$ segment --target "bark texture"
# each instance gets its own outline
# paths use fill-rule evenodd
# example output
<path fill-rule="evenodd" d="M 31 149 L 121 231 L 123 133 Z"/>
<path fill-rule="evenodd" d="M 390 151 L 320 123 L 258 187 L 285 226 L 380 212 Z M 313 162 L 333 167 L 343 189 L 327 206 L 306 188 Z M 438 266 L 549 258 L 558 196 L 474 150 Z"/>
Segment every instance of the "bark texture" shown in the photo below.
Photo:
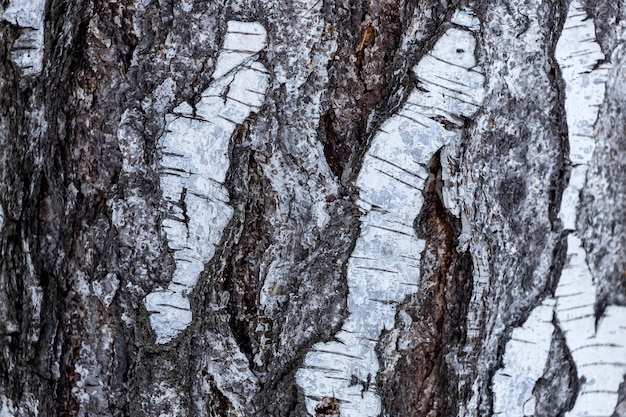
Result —
<path fill-rule="evenodd" d="M 626 416 L 626 3 L 622 0 L 361 1 L 175 0 L 4 0 L 0 8 L 0 416 L 491 416 Z"/>

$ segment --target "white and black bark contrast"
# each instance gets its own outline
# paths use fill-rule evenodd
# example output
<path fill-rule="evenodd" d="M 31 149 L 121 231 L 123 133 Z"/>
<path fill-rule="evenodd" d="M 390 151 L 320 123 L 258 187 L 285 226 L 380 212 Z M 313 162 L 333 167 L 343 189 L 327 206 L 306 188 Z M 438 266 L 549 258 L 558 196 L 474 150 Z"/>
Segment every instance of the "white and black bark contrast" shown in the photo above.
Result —
<path fill-rule="evenodd" d="M 389 417 L 567 416 L 626 417 L 626 2 L 622 0 L 363 0 L 223 0 L 3 0 L 0 7 L 0 417 L 60 416 Z"/>

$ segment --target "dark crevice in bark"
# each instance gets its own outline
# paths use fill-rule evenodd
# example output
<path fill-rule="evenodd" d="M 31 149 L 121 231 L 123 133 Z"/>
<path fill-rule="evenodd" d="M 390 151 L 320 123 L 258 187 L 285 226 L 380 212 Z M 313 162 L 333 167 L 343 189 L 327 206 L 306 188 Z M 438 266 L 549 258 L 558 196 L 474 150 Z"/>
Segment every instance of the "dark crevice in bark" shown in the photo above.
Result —
<path fill-rule="evenodd" d="M 3 142 L 4 152 L 11 157 L 3 167 L 3 187 L 7 187 L 9 192 L 2 191 L 3 199 L 12 196 L 2 203 L 4 211 L 4 240 L 1 253 L 4 265 L 2 273 L 9 285 L 1 290 L 7 292 L 12 305 L 3 305 L 12 313 L 8 318 L 17 323 L 17 331 L 0 337 L 0 344 L 3 355 L 0 367 L 0 380 L 6 381 L 5 393 L 18 402 L 32 394 L 39 399 L 40 410 L 55 410 L 64 409 L 54 392 L 60 392 L 55 373 L 56 347 L 64 341 L 58 331 L 60 315 L 64 312 L 61 293 L 57 288 L 59 284 L 57 242 L 56 224 L 64 222 L 64 216 L 57 216 L 58 200 L 49 197 L 51 187 L 42 175 L 42 166 L 54 165 L 54 141 L 46 135 L 43 123 L 53 124 L 50 115 L 54 113 L 46 107 L 45 122 L 36 115 L 45 105 L 57 109 L 66 95 L 62 80 L 51 76 L 46 86 L 35 78 L 22 77 L 17 69 L 3 59 L 3 81 L 8 74 L 10 82 L 2 88 L 3 101 L 9 99 L 10 104 L 3 107 L 2 117 L 9 116 L 7 142 Z M 42 251 L 48 241 L 50 251 Z M 46 94 L 46 89 L 55 90 L 53 94 Z M 41 305 L 35 296 L 42 296 Z M 2 50 L 4 58 L 10 53 Z"/>
<path fill-rule="evenodd" d="M 117 319 L 109 317 L 106 308 L 96 299 L 81 292 L 80 286 L 103 280 L 116 262 L 116 236 L 111 233 L 106 202 L 119 178 L 121 158 L 116 139 L 116 130 L 121 110 L 121 93 L 125 90 L 123 76 L 136 43 L 128 10 L 101 4 L 90 4 L 74 9 L 55 4 L 50 5 L 53 26 L 58 32 L 49 33 L 48 37 L 60 37 L 51 42 L 53 59 L 65 63 L 66 70 L 51 67 L 53 84 L 57 86 L 53 94 L 47 94 L 46 117 L 50 125 L 48 141 L 43 148 L 45 153 L 44 175 L 37 198 L 37 230 L 42 239 L 37 242 L 38 264 L 47 278 L 42 283 L 44 298 L 42 309 L 45 324 L 42 333 L 40 363 L 50 369 L 58 359 L 58 382 L 55 389 L 56 406 L 46 408 L 62 415 L 75 415 L 80 412 L 97 413 L 104 407 L 113 412 L 106 400 L 95 394 L 88 403 L 79 404 L 80 388 L 92 390 L 76 368 L 78 364 L 89 371 L 105 390 L 109 389 L 112 367 L 117 360 L 117 355 L 92 357 L 88 352 L 109 346 L 98 338 L 115 330 Z M 57 13 L 64 13 L 76 20 L 69 48 L 61 39 L 68 35 L 54 24 L 65 25 Z M 99 37 L 93 35 L 94 28 L 98 29 Z"/>
<path fill-rule="evenodd" d="M 472 276 L 472 264 L 470 254 L 457 252 L 458 240 L 461 229 L 460 220 L 448 213 L 443 204 L 441 192 L 442 186 L 440 152 L 436 152 L 428 166 L 430 174 L 425 187 L 423 208 L 415 221 L 415 228 L 419 237 L 426 240 L 427 245 L 422 256 L 422 264 L 420 281 L 421 291 L 411 297 L 399 307 L 413 319 L 410 326 L 404 329 L 399 338 L 409 338 L 410 348 L 397 352 L 400 356 L 390 377 L 379 377 L 379 384 L 382 388 L 384 406 L 390 416 L 449 416 L 457 414 L 459 399 L 457 374 L 448 359 L 459 354 L 458 348 L 464 342 L 465 322 L 471 294 Z M 379 347 L 379 357 L 384 352 Z"/>
<path fill-rule="evenodd" d="M 322 118 L 320 132 L 326 158 L 334 174 L 341 178 L 345 167 L 352 158 L 356 147 L 363 142 L 366 123 L 370 114 L 386 93 L 390 70 L 390 63 L 399 43 L 401 35 L 400 9 L 403 2 L 396 0 L 371 0 L 366 4 L 354 3 L 354 9 L 349 10 L 339 7 L 331 7 L 332 20 L 327 26 L 327 32 L 339 32 L 340 45 L 329 68 L 330 78 L 329 82 L 330 98 L 329 108 Z"/>
<path fill-rule="evenodd" d="M 575 363 L 566 344 L 564 336 L 558 325 L 556 318 L 553 321 L 555 329 L 552 340 L 544 374 L 536 383 L 533 392 L 537 402 L 534 415 L 537 417 L 561 417 L 574 406 L 579 389 L 579 385 Z"/>
<path fill-rule="evenodd" d="M 339 417 L 340 408 L 340 404 L 339 400 L 333 397 L 324 397 L 320 402 L 315 408 L 315 413 L 316 411 L 315 417 Z"/>
<path fill-rule="evenodd" d="M 564 266 L 567 260 L 567 234 L 563 232 L 561 222 L 558 216 L 560 210 L 563 194 L 569 182 L 571 173 L 571 167 L 569 163 L 569 147 L 567 117 L 565 109 L 565 82 L 555 56 L 556 45 L 561 34 L 567 16 L 568 2 L 559 0 L 554 7 L 554 11 L 556 19 L 555 30 L 551 32 L 551 39 L 549 51 L 550 67 L 548 74 L 552 87 L 557 93 L 558 102 L 554 109 L 558 123 L 553 128 L 560 139 L 559 143 L 560 149 L 556 163 L 557 168 L 551 178 L 549 193 L 549 209 L 548 216 L 553 232 L 562 234 L 557 240 L 553 249 L 553 259 L 546 282 L 546 295 L 553 296 L 557 286 Z"/>
<path fill-rule="evenodd" d="M 123 328 L 123 325 L 119 324 L 115 330 L 113 349 L 114 360 L 112 381 L 111 386 L 118 397 L 125 399 L 124 392 L 128 379 L 129 367 L 132 360 L 132 348 L 127 347 L 128 341 L 125 336 Z M 116 302 L 112 314 L 115 317 L 119 317 L 122 313 Z M 120 409 L 125 401 L 120 401 Z"/>
<path fill-rule="evenodd" d="M 241 148 L 241 157 L 233 158 L 230 172 L 237 176 L 231 189 L 233 207 L 244 209 L 236 216 L 239 223 L 233 248 L 227 260 L 224 274 L 223 291 L 230 293 L 227 308 L 230 318 L 230 326 L 241 350 L 247 356 L 253 368 L 255 354 L 259 354 L 265 364 L 270 360 L 270 353 L 266 346 L 261 345 L 257 325 L 262 318 L 258 309 L 259 299 L 259 273 L 262 256 L 271 243 L 269 237 L 272 228 L 267 222 L 275 204 L 269 191 L 272 188 L 255 159 L 255 153 Z M 271 332 L 265 335 L 271 339 Z"/>
<path fill-rule="evenodd" d="M 556 92 L 557 102 L 553 109 L 557 123 L 552 127 L 555 135 L 560 138 L 558 145 L 560 146 L 558 158 L 555 164 L 557 167 L 552 176 L 550 184 L 549 197 L 549 219 L 551 223 L 553 232 L 560 232 L 562 229 L 558 215 L 561 205 L 563 193 L 569 182 L 571 172 L 571 168 L 569 160 L 569 147 L 567 117 L 565 109 L 566 90 L 565 83 L 562 77 L 561 69 L 558 65 L 555 55 L 556 45 L 563 29 L 567 15 L 568 5 L 567 1 L 559 1 L 553 8 L 554 17 L 558 20 L 554 26 L 554 30 L 550 32 L 549 52 L 549 58 L 550 68 L 547 73 L 552 89 Z"/>
<path fill-rule="evenodd" d="M 206 406 L 202 411 L 213 417 L 230 417 L 233 410 L 231 403 L 225 395 L 220 391 L 215 383 L 212 375 L 205 371 L 203 371 L 205 377 L 209 385 L 210 394 L 207 399 Z"/>
<path fill-rule="evenodd" d="M 70 398 L 71 384 L 75 377 L 63 360 L 74 356 L 77 336 L 72 334 L 76 329 L 67 325 L 66 317 L 72 306 L 66 304 L 68 285 L 63 279 L 68 276 L 63 264 L 71 250 L 73 211 L 66 212 L 65 183 L 66 165 L 60 149 L 66 138 L 62 122 L 68 95 L 67 78 L 80 59 L 81 52 L 73 53 L 71 45 L 75 42 L 80 31 L 79 25 L 72 26 L 70 31 L 56 31 L 70 15 L 83 12 L 76 7 L 61 5 L 53 2 L 49 5 L 50 31 L 45 35 L 50 46 L 49 61 L 57 61 L 65 64 L 44 68 L 50 75 L 45 86 L 37 86 L 31 94 L 40 94 L 45 104 L 45 118 L 49 128 L 47 134 L 40 138 L 39 150 L 43 163 L 41 170 L 29 166 L 30 180 L 35 186 L 29 200 L 25 223 L 29 235 L 38 237 L 29 244 L 38 282 L 28 284 L 40 286 L 42 295 L 41 312 L 34 322 L 39 328 L 32 330 L 39 335 L 31 359 L 37 374 L 41 379 L 30 382 L 39 386 L 33 392 L 39 392 L 41 400 L 39 407 L 52 415 L 68 413 L 76 409 L 76 402 Z M 30 350 L 19 347 L 24 354 Z"/>
<path fill-rule="evenodd" d="M 552 89 L 556 92 L 557 102 L 553 109 L 557 123 L 553 125 L 554 133 L 560 140 L 558 141 L 559 151 L 555 164 L 556 168 L 550 180 L 548 217 L 553 233 L 558 233 L 552 253 L 553 257 L 547 277 L 544 291 L 546 296 L 554 296 L 557 287 L 564 267 L 567 261 L 567 232 L 563 231 L 563 227 L 559 218 L 559 212 L 561 207 L 563 194 L 569 183 L 571 172 L 571 167 L 569 159 L 569 134 L 567 122 L 567 115 L 565 110 L 566 88 L 562 73 L 555 56 L 556 45 L 561 35 L 566 19 L 569 5 L 567 1 L 558 1 L 552 8 L 556 22 L 554 26 L 554 30 L 550 32 L 549 53 L 549 59 L 550 67 L 548 71 L 548 76 Z M 564 348 L 566 349 L 564 341 L 562 341 Z"/>
<path fill-rule="evenodd" d="M 626 375 L 625 375 L 622 382 L 619 387 L 618 392 L 618 396 L 617 405 L 616 405 L 614 414 L 610 417 L 622 417 L 623 415 L 623 411 L 621 415 L 618 413 L 622 410 L 626 410 Z"/>
<path fill-rule="evenodd" d="M 182 343 L 191 346 L 182 348 L 184 352 L 190 351 L 190 363 L 196 377 L 194 381 L 189 382 L 190 398 L 203 398 L 196 406 L 209 415 L 224 416 L 233 416 L 235 407 L 214 379 L 221 375 L 211 375 L 207 369 L 219 369 L 222 363 L 216 356 L 227 357 L 236 351 L 213 351 L 203 348 L 215 342 L 210 337 L 217 337 L 224 341 L 233 341 L 236 346 L 228 348 L 244 353 L 248 361 L 249 369 L 263 375 L 272 353 L 268 343 L 262 344 L 263 337 L 272 338 L 271 323 L 264 321 L 258 309 L 259 271 L 262 255 L 271 242 L 269 238 L 271 229 L 267 221 L 271 216 L 275 203 L 271 188 L 255 158 L 255 153 L 245 145 L 251 121 L 247 121 L 234 133 L 229 146 L 230 164 L 224 185 L 229 191 L 229 205 L 234 209 L 233 218 L 225 229 L 221 241 L 217 246 L 213 258 L 207 265 L 193 293 L 191 304 L 194 320 L 190 327 L 177 338 Z M 257 354 L 264 359 L 265 365 L 259 368 L 254 362 Z M 259 331 L 258 323 L 269 324 L 268 332 Z M 214 360 L 218 363 L 217 368 L 208 364 Z M 166 355 L 175 356 L 175 351 L 170 350 Z"/>
<path fill-rule="evenodd" d="M 261 406 L 260 416 L 273 417 L 298 417 L 307 415 L 304 406 L 304 402 L 301 400 L 303 395 L 297 386 L 295 379 L 295 374 L 302 364 L 304 351 L 299 358 L 286 366 L 283 374 L 277 377 L 269 378 L 270 383 L 264 385 L 262 394 L 259 402 Z"/>
<path fill-rule="evenodd" d="M 553 249 L 552 256 L 553 256 L 546 282 L 545 291 L 546 296 L 554 296 L 557 287 L 564 267 L 567 261 L 567 252 L 568 248 L 567 241 L 567 233 L 563 233 L 557 240 Z"/>

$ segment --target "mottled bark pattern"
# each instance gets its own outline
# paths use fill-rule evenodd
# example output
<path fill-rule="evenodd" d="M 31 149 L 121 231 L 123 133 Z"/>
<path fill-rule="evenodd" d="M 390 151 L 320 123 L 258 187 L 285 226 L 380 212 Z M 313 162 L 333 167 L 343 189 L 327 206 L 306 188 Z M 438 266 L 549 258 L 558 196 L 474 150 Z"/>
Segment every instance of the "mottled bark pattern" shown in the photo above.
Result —
<path fill-rule="evenodd" d="M 586 69 L 585 55 L 554 56 L 572 3 L 566 0 L 413 1 L 127 0 L 4 0 L 0 10 L 0 416 L 333 416 L 350 415 L 470 417 L 495 415 L 504 402 L 522 416 L 579 416 L 592 406 L 583 401 L 588 392 L 616 416 L 626 416 L 625 358 L 610 356 L 626 350 L 626 229 L 626 101 L 626 5 L 625 1 L 574 0 L 578 17 L 596 32 L 580 42 L 600 49 L 604 57 Z M 195 224 L 200 237 L 222 217 L 212 257 L 197 260 L 194 280 L 177 295 L 188 306 L 179 310 L 167 291 L 176 272 L 187 268 L 168 235 L 167 221 L 178 214 L 189 230 L 188 186 L 180 189 L 180 201 L 171 201 L 163 174 L 193 182 L 192 168 L 167 166 L 196 156 L 202 168 L 218 164 L 226 174 L 215 194 L 201 196 L 222 203 L 206 207 Z M 599 105 L 584 105 L 599 111 L 590 126 L 573 126 L 570 101 L 587 78 L 605 84 Z M 171 123 L 173 116 L 208 127 L 177 137 Z M 586 130 L 593 144 L 584 163 L 571 136 Z M 172 314 L 159 323 L 169 337 L 159 337 L 154 318 L 163 306 Z M 218 158 L 208 151 L 220 133 L 223 145 Z M 181 143 L 192 143 L 193 155 L 171 151 Z M 247 109 L 240 121 L 233 113 L 239 105 Z M 404 189 L 414 200 L 397 203 Z M 569 294 L 567 289 L 588 284 L 581 293 Z"/>

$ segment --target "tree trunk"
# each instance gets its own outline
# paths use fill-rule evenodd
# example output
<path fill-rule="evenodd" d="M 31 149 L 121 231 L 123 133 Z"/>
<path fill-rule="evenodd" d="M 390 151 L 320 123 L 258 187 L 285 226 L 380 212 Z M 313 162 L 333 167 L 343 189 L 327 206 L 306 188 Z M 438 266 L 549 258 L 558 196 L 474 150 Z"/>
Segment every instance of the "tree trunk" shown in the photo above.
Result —
<path fill-rule="evenodd" d="M 0 104 L 0 348 L 0 417 L 9 416 L 571 416 L 626 416 L 626 158 L 626 3 L 595 0 L 499 0 L 468 2 L 449 0 L 286 1 L 10 0 L 1 5 Z"/>

